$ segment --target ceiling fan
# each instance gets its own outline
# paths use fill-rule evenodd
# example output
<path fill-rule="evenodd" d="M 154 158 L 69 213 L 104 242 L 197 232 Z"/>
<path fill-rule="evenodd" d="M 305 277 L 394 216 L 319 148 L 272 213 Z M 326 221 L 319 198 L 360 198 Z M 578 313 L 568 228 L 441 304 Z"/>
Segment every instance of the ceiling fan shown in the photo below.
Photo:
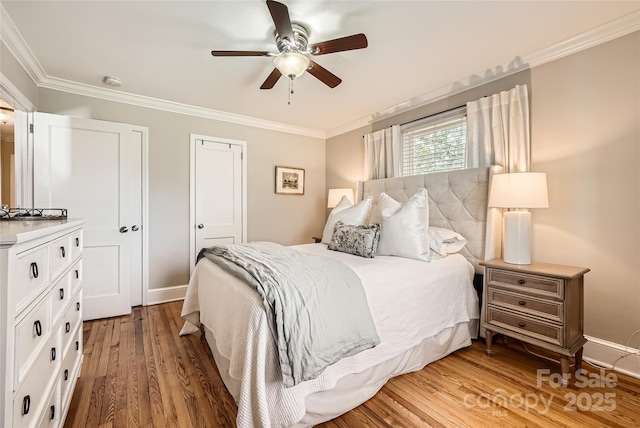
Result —
<path fill-rule="evenodd" d="M 366 48 L 368 44 L 366 36 L 362 33 L 308 45 L 308 30 L 301 24 L 291 22 L 287 6 L 276 1 L 268 0 L 266 2 L 276 28 L 275 39 L 278 52 L 256 51 L 212 50 L 211 55 L 219 57 L 250 56 L 259 56 L 274 57 L 275 67 L 259 89 L 272 89 L 282 75 L 289 77 L 291 81 L 307 71 L 332 89 L 342 83 L 341 79 L 309 58 L 308 55 L 320 55 L 351 50 Z"/>

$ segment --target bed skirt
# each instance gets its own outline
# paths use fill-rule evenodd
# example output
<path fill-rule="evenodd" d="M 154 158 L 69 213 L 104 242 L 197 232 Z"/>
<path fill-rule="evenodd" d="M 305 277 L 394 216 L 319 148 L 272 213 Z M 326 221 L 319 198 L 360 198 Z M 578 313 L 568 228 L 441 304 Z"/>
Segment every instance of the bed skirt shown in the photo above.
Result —
<path fill-rule="evenodd" d="M 327 421 L 339 416 L 360 405 L 375 395 L 391 377 L 420 370 L 428 364 L 437 360 L 457 350 L 471 345 L 472 332 L 477 326 L 477 322 L 472 323 L 459 323 L 455 327 L 444 330 L 434 336 L 425 339 L 420 344 L 393 358 L 370 368 L 362 372 L 348 375 L 339 380 L 335 387 L 331 390 L 316 392 L 307 396 L 305 400 L 306 414 L 294 427 L 307 427 Z M 219 353 L 212 332 L 205 327 L 205 337 L 213 355 L 223 381 L 237 405 L 240 392 L 240 380 L 229 376 L 229 360 Z"/>

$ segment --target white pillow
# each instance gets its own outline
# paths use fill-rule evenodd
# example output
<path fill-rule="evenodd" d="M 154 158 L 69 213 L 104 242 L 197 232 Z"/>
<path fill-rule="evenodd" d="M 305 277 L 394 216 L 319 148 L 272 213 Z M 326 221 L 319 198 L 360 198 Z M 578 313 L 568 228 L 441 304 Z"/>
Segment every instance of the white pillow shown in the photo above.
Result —
<path fill-rule="evenodd" d="M 446 228 L 430 227 L 428 231 L 430 248 L 435 253 L 443 257 L 452 254 L 459 252 L 466 245 L 467 241 L 461 234 Z"/>
<path fill-rule="evenodd" d="M 379 195 L 378 200 L 376 205 L 372 208 L 369 223 L 372 224 L 382 224 L 382 210 L 390 210 L 391 214 L 401 208 L 402 204 L 398 202 L 384 192 Z"/>
<path fill-rule="evenodd" d="M 386 195 L 378 202 L 386 204 L 381 208 L 382 225 L 377 254 L 403 257 L 430 262 L 430 254 L 428 233 L 428 201 L 426 189 L 421 189 L 408 200 L 403 206 Z"/>
<path fill-rule="evenodd" d="M 351 203 L 346 196 L 343 196 L 339 203 L 332 210 L 326 222 L 322 237 L 322 243 L 329 244 L 333 235 L 336 222 L 341 221 L 346 225 L 352 225 L 357 226 L 365 224 L 369 217 L 372 203 L 372 197 L 370 196 L 363 200 L 352 206 Z"/>

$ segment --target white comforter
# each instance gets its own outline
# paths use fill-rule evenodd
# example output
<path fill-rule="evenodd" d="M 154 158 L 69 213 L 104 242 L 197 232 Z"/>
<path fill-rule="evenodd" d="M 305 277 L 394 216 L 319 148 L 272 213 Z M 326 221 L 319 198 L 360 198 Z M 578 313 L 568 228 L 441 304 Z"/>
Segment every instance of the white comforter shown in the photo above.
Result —
<path fill-rule="evenodd" d="M 305 415 L 305 397 L 315 392 L 333 388 L 340 379 L 350 374 L 359 372 L 393 358 L 443 330 L 479 317 L 477 296 L 471 283 L 473 268 L 461 255 L 453 255 L 427 263 L 409 259 L 385 256 L 368 259 L 328 250 L 324 243 L 295 246 L 302 251 L 324 255 L 341 260 L 353 269 L 361 278 L 381 343 L 376 347 L 344 359 L 329 367 L 318 378 L 284 389 L 280 372 L 275 344 L 262 303 L 257 293 L 207 260 L 201 260 L 192 274 L 182 313 L 186 321 L 181 334 L 194 333 L 201 322 L 214 334 L 219 353 L 230 361 L 229 376 L 241 381 L 240 391 L 231 391 L 238 404 L 238 427 L 282 427 L 294 425 Z"/>

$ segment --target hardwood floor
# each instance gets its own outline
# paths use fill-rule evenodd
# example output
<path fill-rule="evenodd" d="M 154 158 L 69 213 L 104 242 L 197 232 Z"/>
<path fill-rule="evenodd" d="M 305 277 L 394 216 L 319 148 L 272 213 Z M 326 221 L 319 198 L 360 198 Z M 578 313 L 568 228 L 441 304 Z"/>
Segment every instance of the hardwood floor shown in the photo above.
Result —
<path fill-rule="evenodd" d="M 577 386 L 573 379 L 568 388 L 557 387 L 546 378 L 559 371 L 559 363 L 549 362 L 527 353 L 519 343 L 495 344 L 491 358 L 485 354 L 483 342 L 475 341 L 473 345 L 429 365 L 420 371 L 394 378 L 372 399 L 341 417 L 321 425 L 326 428 L 381 427 L 547 427 L 551 426 L 582 427 L 625 427 L 640 426 L 640 380 L 609 371 L 609 386 L 599 385 L 595 380 L 607 380 L 595 367 L 584 364 L 591 377 L 591 383 L 583 379 Z M 134 309 L 131 315 L 84 323 L 84 362 L 64 427 L 235 427 L 236 406 L 221 380 L 206 342 L 195 335 L 180 337 L 182 301 Z M 536 369 L 549 369 L 548 375 L 538 383 Z"/>

